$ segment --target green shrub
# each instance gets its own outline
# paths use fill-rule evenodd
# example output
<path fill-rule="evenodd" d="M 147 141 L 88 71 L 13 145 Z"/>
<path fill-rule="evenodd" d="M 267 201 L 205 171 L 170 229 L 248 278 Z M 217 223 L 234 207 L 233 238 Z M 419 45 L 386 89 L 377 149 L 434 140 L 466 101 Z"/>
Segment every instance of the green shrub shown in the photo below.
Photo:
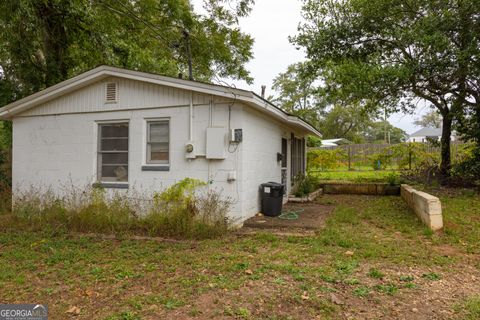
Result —
<path fill-rule="evenodd" d="M 386 181 L 390 186 L 394 186 L 399 184 L 400 182 L 400 178 L 398 174 L 394 172 L 390 172 L 386 177 Z"/>
<path fill-rule="evenodd" d="M 459 180 L 465 181 L 466 183 L 475 185 L 480 186 L 480 146 L 478 146 L 473 143 L 468 143 L 459 148 L 451 173 L 453 178 Z"/>
<path fill-rule="evenodd" d="M 310 170 L 316 170 L 325 171 L 331 169 L 333 169 L 341 164 L 341 162 L 347 160 L 347 155 L 343 149 L 337 148 L 335 149 L 314 149 L 308 150 L 307 155 L 307 168 Z"/>
<path fill-rule="evenodd" d="M 428 145 L 421 143 L 401 143 L 394 145 L 386 149 L 392 154 L 392 157 L 397 159 L 399 168 L 402 169 L 416 169 L 427 166 L 433 166 L 438 165 L 440 158 L 440 153 L 432 153 L 428 152 Z"/>
<path fill-rule="evenodd" d="M 319 179 L 317 176 L 307 175 L 308 176 L 302 175 L 298 175 L 298 176 L 294 178 L 294 182 L 292 190 L 292 192 L 295 196 L 299 197 L 303 197 L 314 191 L 318 189 L 319 185 Z"/>
<path fill-rule="evenodd" d="M 115 193 L 109 196 L 103 188 L 90 188 L 82 192 L 72 192 L 63 197 L 59 197 L 51 191 L 41 192 L 37 190 L 31 190 L 15 199 L 13 212 L 17 222 L 36 228 L 60 228 L 69 231 L 122 234 L 144 234 L 152 236 L 160 236 L 194 238 L 208 238 L 223 235 L 229 228 L 232 222 L 227 220 L 227 214 L 231 203 L 229 199 L 222 199 L 221 195 L 215 192 L 209 192 L 197 195 L 196 190 L 205 183 L 200 181 L 187 178 L 168 188 L 163 192 L 154 194 L 153 199 L 148 200 L 142 199 L 136 194 L 125 194 Z"/>
<path fill-rule="evenodd" d="M 392 159 L 392 154 L 387 151 L 389 150 L 385 150 L 386 152 L 379 153 L 369 156 L 369 158 L 372 164 L 373 169 L 376 170 L 384 170 L 389 166 L 391 165 Z"/>
<path fill-rule="evenodd" d="M 0 149 L 0 214 L 3 213 L 9 212 L 11 207 L 11 152 L 7 150 Z"/>

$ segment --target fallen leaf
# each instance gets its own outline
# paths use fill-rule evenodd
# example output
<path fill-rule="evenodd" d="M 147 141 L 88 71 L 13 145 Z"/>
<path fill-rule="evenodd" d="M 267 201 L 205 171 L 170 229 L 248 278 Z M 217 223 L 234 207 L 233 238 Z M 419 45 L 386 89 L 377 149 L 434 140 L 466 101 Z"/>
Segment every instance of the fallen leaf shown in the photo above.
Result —
<path fill-rule="evenodd" d="M 253 273 L 253 271 L 249 269 L 247 269 L 246 271 L 245 269 L 245 274 L 250 275 L 254 274 Z"/>
<path fill-rule="evenodd" d="M 340 300 L 335 294 L 331 293 L 330 296 L 330 300 L 331 298 L 332 303 L 339 305 L 343 305 L 343 301 Z"/>
<path fill-rule="evenodd" d="M 69 308 L 66 312 L 66 313 L 74 315 L 79 315 L 80 313 L 80 308 L 76 307 L 77 306 L 73 306 Z"/>
<path fill-rule="evenodd" d="M 348 256 L 353 256 L 354 254 L 354 252 L 349 250 L 344 253 L 344 254 Z"/>

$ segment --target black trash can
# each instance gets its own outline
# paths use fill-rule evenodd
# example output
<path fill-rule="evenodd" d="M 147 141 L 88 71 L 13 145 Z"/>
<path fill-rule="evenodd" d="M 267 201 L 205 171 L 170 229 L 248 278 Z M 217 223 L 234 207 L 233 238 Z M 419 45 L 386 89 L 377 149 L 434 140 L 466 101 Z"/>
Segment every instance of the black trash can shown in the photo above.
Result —
<path fill-rule="evenodd" d="M 282 204 L 284 192 L 284 185 L 274 182 L 269 182 L 267 183 L 261 184 L 260 189 L 261 194 L 262 212 L 264 215 L 274 217 L 280 215 L 282 211 Z"/>

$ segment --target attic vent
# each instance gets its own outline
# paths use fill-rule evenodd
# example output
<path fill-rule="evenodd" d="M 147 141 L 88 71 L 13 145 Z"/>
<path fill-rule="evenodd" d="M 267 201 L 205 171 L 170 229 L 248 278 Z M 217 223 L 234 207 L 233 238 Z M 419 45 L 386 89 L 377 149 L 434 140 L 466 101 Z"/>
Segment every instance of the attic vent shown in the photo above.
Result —
<path fill-rule="evenodd" d="M 106 84 L 106 99 L 105 97 L 106 102 L 117 102 L 117 83 L 113 82 L 112 82 Z"/>

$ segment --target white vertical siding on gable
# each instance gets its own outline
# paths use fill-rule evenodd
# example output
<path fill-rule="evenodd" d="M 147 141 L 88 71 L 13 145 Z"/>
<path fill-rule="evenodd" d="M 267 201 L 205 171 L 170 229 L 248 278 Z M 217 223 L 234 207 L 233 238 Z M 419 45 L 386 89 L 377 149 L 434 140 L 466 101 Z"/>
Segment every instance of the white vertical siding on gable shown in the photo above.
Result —
<path fill-rule="evenodd" d="M 110 77 L 53 100 L 22 113 L 20 116 L 31 116 L 61 114 L 76 113 L 97 112 L 160 107 L 184 106 L 190 104 L 190 91 L 138 81 Z M 114 82 L 118 83 L 118 97 L 116 103 L 106 103 L 106 91 L 105 84 L 108 82 Z M 210 96 L 201 94 L 194 94 L 194 104 L 208 104 Z"/>

